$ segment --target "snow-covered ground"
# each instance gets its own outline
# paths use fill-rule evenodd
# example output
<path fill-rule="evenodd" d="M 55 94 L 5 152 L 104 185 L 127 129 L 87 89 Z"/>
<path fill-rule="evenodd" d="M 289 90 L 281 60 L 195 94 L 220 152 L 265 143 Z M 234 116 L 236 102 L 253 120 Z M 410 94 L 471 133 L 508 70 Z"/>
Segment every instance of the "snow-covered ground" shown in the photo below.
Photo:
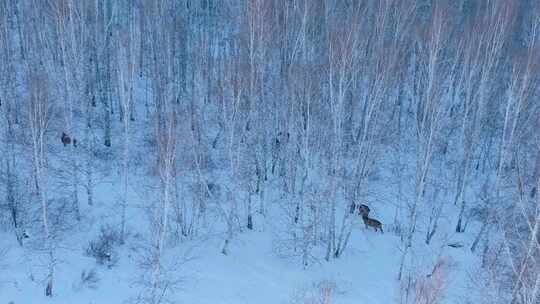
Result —
<path fill-rule="evenodd" d="M 365 229 L 360 217 L 356 215 L 349 245 L 341 257 L 328 262 L 323 259 L 325 253 L 317 252 L 317 259 L 304 269 L 297 258 L 282 257 L 276 250 L 284 229 L 281 206 L 276 202 L 280 196 L 279 181 L 269 182 L 267 191 L 270 210 L 265 218 L 256 218 L 254 231 L 237 232 L 226 255 L 222 254 L 225 227 L 222 218 L 213 211 L 209 212 L 205 229 L 195 240 L 188 240 L 166 250 L 165 258 L 170 266 L 170 279 L 176 283 L 170 287 L 168 299 L 176 303 L 203 304 L 251 303 L 272 304 L 279 303 L 302 304 L 359 303 L 380 304 L 399 303 L 406 280 L 397 281 L 403 243 L 392 225 L 397 207 L 404 215 L 406 206 L 400 207 L 393 195 L 398 191 L 387 191 L 399 177 L 381 165 L 369 189 L 377 195 L 369 202 L 374 216 L 383 223 L 384 234 Z M 23 248 L 18 245 L 13 233 L 0 231 L 0 304 L 108 304 L 135 303 L 143 290 L 139 280 L 148 270 L 141 266 L 148 240 L 149 222 L 146 207 L 156 201 L 155 179 L 145 166 L 131 165 L 129 205 L 127 212 L 127 223 L 130 234 L 125 244 L 119 248 L 118 263 L 110 268 L 98 265 L 94 259 L 85 255 L 85 248 L 90 240 L 95 239 L 101 228 L 107 224 L 119 230 L 121 176 L 115 176 L 119 169 L 113 164 L 109 174 L 101 177 L 96 184 L 94 206 L 87 206 L 83 188 L 80 193 L 82 220 L 63 233 L 56 252 L 57 260 L 54 283 L 54 294 L 52 298 L 45 297 L 44 290 L 47 268 L 46 254 L 31 247 L 36 241 L 31 233 Z M 429 276 L 438 261 L 444 261 L 445 273 L 443 292 L 445 296 L 443 303 L 464 303 L 470 290 L 468 274 L 475 270 L 476 260 L 469 250 L 473 233 L 453 234 L 458 207 L 448 203 L 451 199 L 442 194 L 439 199 L 447 202 L 439 223 L 439 228 L 430 245 L 424 244 L 428 214 L 419 214 L 419 227 L 408 256 L 406 272 L 418 278 Z M 134 162 L 144 160 L 147 152 L 142 134 L 136 134 L 142 137 L 133 139 L 139 148 L 132 151 Z M 227 174 L 217 169 L 209 179 L 219 179 L 218 184 L 226 185 L 230 183 Z M 96 282 L 90 284 L 81 282 L 81 273 L 96 272 Z M 413 189 L 403 189 L 403 201 L 412 201 Z M 60 146 L 51 161 L 56 163 L 65 153 Z M 185 172 L 185 185 L 197 179 Z M 462 243 L 463 248 L 450 248 L 448 243 Z M 318 171 L 314 180 L 325 181 Z M 110 166 L 102 163 L 96 159 L 96 166 Z M 10 249 L 2 255 L 2 248 Z M 340 222 L 342 214 L 335 219 Z"/>
<path fill-rule="evenodd" d="M 173 278 L 180 280 L 174 287 L 172 299 L 181 303 L 206 304 L 225 303 L 328 303 L 315 301 L 323 299 L 325 290 L 331 294 L 332 303 L 365 303 L 378 304 L 399 303 L 399 283 L 396 279 L 400 256 L 400 239 L 387 228 L 384 234 L 366 230 L 358 217 L 353 232 L 349 248 L 341 258 L 327 262 L 323 260 L 303 269 L 297 261 L 278 256 L 275 251 L 275 235 L 272 231 L 270 222 L 265 231 L 252 231 L 240 233 L 232 243 L 227 256 L 221 254 L 222 239 L 210 237 L 204 241 L 188 242 L 174 248 L 167 253 L 172 260 L 182 261 L 173 272 Z M 96 264 L 94 259 L 84 256 L 83 249 L 69 244 L 86 244 L 88 239 L 96 233 L 98 225 L 94 223 L 93 227 L 85 227 L 64 242 L 65 247 L 59 250 L 60 261 L 57 266 L 54 297 L 50 299 L 43 295 L 43 281 L 45 270 L 45 261 L 40 261 L 38 254 L 20 248 L 11 234 L 1 234 L 0 248 L 11 248 L 5 257 L 0 260 L 0 303 L 31 304 L 35 303 L 90 304 L 116 304 L 135 299 L 141 290 L 136 280 L 142 275 L 139 265 L 141 251 L 135 246 L 128 244 L 121 249 L 119 263 L 111 269 Z M 453 248 L 445 247 L 444 252 L 445 260 L 451 262 L 446 291 L 446 303 L 460 303 L 466 287 L 466 275 L 474 262 L 467 248 Z M 441 249 L 436 246 L 427 246 L 420 241 L 414 250 L 418 275 L 428 275 Z M 81 286 L 81 271 L 95 269 L 99 280 L 94 287 Z M 85 219 L 89 222 L 100 222 L 99 214 L 86 213 Z M 137 236 L 131 236 L 131 244 L 136 243 Z M 318 298 L 311 302 L 309 298 Z"/>
<path fill-rule="evenodd" d="M 219 215 L 209 211 L 204 230 L 195 240 L 188 240 L 166 249 L 165 258 L 170 266 L 170 279 L 175 282 L 169 291 L 170 299 L 176 303 L 202 304 L 239 303 L 285 303 L 298 304 L 361 303 L 380 304 L 399 303 L 406 280 L 397 281 L 403 243 L 398 234 L 394 232 L 393 221 L 397 209 L 401 208 L 393 196 L 396 191 L 387 191 L 388 187 L 395 187 L 396 178 L 390 170 L 380 167 L 369 190 L 377 194 L 368 203 L 372 208 L 372 214 L 383 223 L 385 234 L 367 230 L 358 214 L 353 217 L 354 224 L 348 248 L 340 258 L 324 261 L 324 252 L 317 252 L 317 260 L 304 269 L 297 258 L 283 257 L 277 250 L 284 228 L 281 205 L 275 202 L 280 198 L 279 182 L 269 182 L 267 192 L 270 210 L 265 218 L 255 218 L 255 229 L 236 233 L 226 256 L 222 252 L 225 228 Z M 144 208 L 156 200 L 156 191 L 151 189 L 154 176 L 134 165 L 127 214 L 129 236 L 124 246 L 120 246 L 118 263 L 110 268 L 98 265 L 94 259 L 84 254 L 88 242 L 97 236 L 102 226 L 109 225 L 119 230 L 121 178 L 112 169 L 110 175 L 102 177 L 96 185 L 94 206 L 87 206 L 83 190 L 81 193 L 82 220 L 63 233 L 57 255 L 53 298 L 46 298 L 44 292 L 47 260 L 45 253 L 38 252 L 31 244 L 36 241 L 31 234 L 24 247 L 19 246 L 12 232 L 0 232 L 0 249 L 9 248 L 5 255 L 0 257 L 0 304 L 38 304 L 42 303 L 61 304 L 107 304 L 134 303 L 143 290 L 139 279 L 150 272 L 140 265 L 149 242 L 148 209 Z M 464 297 L 469 297 L 471 288 L 468 274 L 476 270 L 476 259 L 469 249 L 477 224 L 470 223 L 468 234 L 453 233 L 458 206 L 449 203 L 449 195 L 440 195 L 439 200 L 445 200 L 439 227 L 430 245 L 424 244 L 428 214 L 419 214 L 419 223 L 412 248 L 408 256 L 406 272 L 418 278 L 429 276 L 438 261 L 444 261 L 445 273 L 443 291 L 445 298 L 443 303 L 466 303 Z M 97 282 L 90 284 L 81 283 L 81 274 L 92 270 L 96 272 Z M 218 183 L 227 184 L 227 176 L 214 172 L 211 179 L 219 179 Z M 403 189 L 403 201 L 412 201 L 412 189 Z M 134 152 L 134 159 L 143 158 L 144 148 Z M 449 243 L 462 243 L 463 248 L 450 248 Z M 186 175 L 183 182 L 187 185 L 195 177 Z"/>
<path fill-rule="evenodd" d="M 327 282 L 331 288 L 335 284 L 335 303 L 358 303 L 358 301 L 369 303 L 392 303 L 396 298 L 395 281 L 398 258 L 397 237 L 388 233 L 383 235 L 358 229 L 353 237 L 351 248 L 342 258 L 328 263 L 322 262 L 303 270 L 298 263 L 292 263 L 275 255 L 272 244 L 272 235 L 268 233 L 252 232 L 241 234 L 230 247 L 230 254 L 226 256 L 220 253 L 221 243 L 211 240 L 191 251 L 192 259 L 180 266 L 178 274 L 184 279 L 174 297 L 186 303 L 289 303 L 302 293 L 317 289 L 316 285 Z M 58 266 L 55 297 L 49 300 L 43 296 L 43 284 L 34 278 L 34 283 L 30 276 L 39 274 L 39 267 L 31 265 L 38 262 L 27 256 L 19 248 L 10 251 L 3 263 L 10 265 L 3 268 L 1 293 L 3 302 L 26 303 L 119 303 L 137 294 L 134 280 L 138 274 L 137 262 L 130 249 L 126 249 L 122 258 L 118 265 L 111 269 L 96 266 L 94 260 L 81 256 L 82 249 L 72 252 L 64 250 L 63 260 Z M 81 272 L 96 267 L 100 280 L 95 289 L 78 287 Z M 11 240 L 3 239 L 3 246 Z M 17 248 L 13 242 L 11 248 Z"/>

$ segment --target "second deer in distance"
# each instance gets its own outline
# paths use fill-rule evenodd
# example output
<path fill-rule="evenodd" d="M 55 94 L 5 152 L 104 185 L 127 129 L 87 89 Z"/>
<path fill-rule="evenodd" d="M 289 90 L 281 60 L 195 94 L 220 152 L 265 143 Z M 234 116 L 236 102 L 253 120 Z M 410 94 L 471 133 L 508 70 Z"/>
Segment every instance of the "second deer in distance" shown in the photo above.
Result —
<path fill-rule="evenodd" d="M 382 224 L 381 222 L 368 216 L 370 209 L 367 205 L 361 204 L 363 205 L 359 205 L 358 210 L 360 216 L 361 214 L 364 223 L 366 227 L 366 229 L 369 227 L 373 227 L 377 233 L 378 229 L 379 230 L 383 233 Z"/>
<path fill-rule="evenodd" d="M 62 132 L 61 140 L 64 146 L 64 147 L 71 144 L 73 141 L 73 146 L 76 147 L 77 147 L 77 140 L 75 138 L 71 139 L 69 135 L 68 135 L 64 132 Z"/>

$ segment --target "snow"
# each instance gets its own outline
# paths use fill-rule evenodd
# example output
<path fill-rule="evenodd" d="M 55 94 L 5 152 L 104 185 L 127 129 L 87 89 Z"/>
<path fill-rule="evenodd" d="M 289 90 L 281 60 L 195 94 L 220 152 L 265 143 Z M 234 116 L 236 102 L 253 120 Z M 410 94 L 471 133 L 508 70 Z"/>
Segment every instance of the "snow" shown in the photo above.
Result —
<path fill-rule="evenodd" d="M 333 263 L 317 265 L 305 271 L 294 265 L 273 256 L 270 242 L 256 233 L 244 235 L 232 248 L 230 257 L 219 254 L 219 246 L 209 246 L 215 249 L 199 256 L 182 271 L 192 273 L 176 296 L 185 303 L 284 303 L 290 300 L 295 290 L 323 280 L 333 281 L 345 291 L 338 298 L 340 303 L 353 303 L 355 299 L 364 299 L 374 303 L 387 303 L 392 300 L 392 294 L 383 292 L 392 288 L 392 269 L 388 263 L 361 253 L 350 255 Z M 127 297 L 136 295 L 129 282 L 133 280 L 132 275 L 137 273 L 136 266 L 123 263 L 112 269 L 100 268 L 98 272 L 101 280 L 97 289 L 89 289 L 77 290 L 72 283 L 76 282 L 82 270 L 92 266 L 92 261 L 81 259 L 64 263 L 58 267 L 56 286 L 56 295 L 49 301 L 42 296 L 43 286 L 38 282 L 30 282 L 24 273 L 15 271 L 23 267 L 25 261 L 12 254 L 9 258 L 12 270 L 4 271 L 4 283 L 2 287 L 2 301 L 7 300 L 16 303 L 34 303 L 38 300 L 53 303 L 78 303 L 84 299 L 85 303 L 120 303 Z M 388 297 L 376 299 L 373 294 L 382 294 Z M 389 248 L 381 242 L 376 242 L 383 248 Z"/>
<path fill-rule="evenodd" d="M 370 191 L 378 194 L 369 201 L 373 215 L 383 223 L 384 234 L 366 229 L 359 216 L 353 216 L 354 226 L 347 250 L 338 259 L 324 260 L 324 248 L 316 248 L 318 260 L 304 269 L 297 258 L 283 256 L 278 253 L 277 246 L 284 228 L 281 207 L 275 202 L 280 196 L 279 183 L 268 183 L 269 209 L 266 217 L 255 217 L 255 230 L 238 232 L 230 244 L 228 256 L 222 254 L 224 226 L 218 215 L 208 212 L 206 229 L 195 239 L 185 241 L 167 249 L 165 259 L 170 267 L 177 262 L 176 268 L 169 268 L 171 279 L 179 281 L 171 289 L 170 299 L 176 303 L 204 304 L 229 303 L 303 303 L 326 303 L 306 300 L 311 297 L 320 298 L 323 288 L 331 289 L 331 304 L 363 303 L 378 304 L 399 303 L 400 283 L 397 278 L 402 249 L 400 237 L 393 231 L 392 222 L 397 204 L 386 189 L 393 173 L 383 168 L 372 182 Z M 84 255 L 84 247 L 98 234 L 101 227 L 106 225 L 119 226 L 120 207 L 119 178 L 113 169 L 111 175 L 100 179 L 95 188 L 95 203 L 89 207 L 81 190 L 82 220 L 64 236 L 57 251 L 58 262 L 55 274 L 54 297 L 44 297 L 44 283 L 47 258 L 32 247 L 32 237 L 23 248 L 18 245 L 12 232 L 0 232 L 0 248 L 10 248 L 5 257 L 0 256 L 0 304 L 27 304 L 39 303 L 62 304 L 110 304 L 134 302 L 143 290 L 138 280 L 150 271 L 141 267 L 150 232 L 147 206 L 156 202 L 155 190 L 149 191 L 152 187 L 152 180 L 147 171 L 132 175 L 127 216 L 129 236 L 126 244 L 119 249 L 119 262 L 111 268 L 97 265 L 95 260 Z M 418 276 L 428 276 L 439 257 L 450 263 L 443 303 L 463 303 L 470 292 L 468 275 L 476 270 L 477 260 L 469 250 L 473 233 L 459 234 L 453 232 L 453 217 L 458 207 L 447 203 L 439 224 L 439 229 L 430 245 L 424 244 L 426 215 L 421 213 L 418 220 L 420 224 L 411 251 L 407 271 Z M 99 280 L 94 288 L 81 284 L 81 273 L 95 268 Z M 227 176 L 214 172 L 213 180 L 220 178 L 220 183 L 227 184 Z M 403 189 L 403 200 L 410 200 L 411 189 Z M 451 248 L 446 245 L 458 242 L 465 245 L 461 248 Z M 193 180 L 193 176 L 186 175 L 183 187 Z M 473 222 L 468 229 L 473 232 L 478 229 Z M 439 200 L 450 200 L 444 194 Z M 336 221 L 342 221 L 339 213 Z"/>
<path fill-rule="evenodd" d="M 242 233 L 232 242 L 228 256 L 220 254 L 221 242 L 216 238 L 206 240 L 190 249 L 191 259 L 181 265 L 177 274 L 182 280 L 172 298 L 180 303 L 204 304 L 217 303 L 293 303 L 298 296 L 317 289 L 317 284 L 326 282 L 335 287 L 333 303 L 397 303 L 399 290 L 396 278 L 400 255 L 399 238 L 388 230 L 385 234 L 365 230 L 359 219 L 354 229 L 349 250 L 340 258 L 329 262 L 321 261 L 304 269 L 295 261 L 278 257 L 274 251 L 274 236 L 271 231 L 252 231 Z M 2 248 L 12 248 L 2 262 L 3 266 L 0 290 L 0 303 L 40 303 L 69 304 L 73 303 L 94 304 L 122 303 L 137 296 L 136 278 L 140 273 L 137 256 L 138 252 L 133 248 L 123 248 L 119 264 L 110 269 L 95 265 L 95 261 L 81 254 L 83 249 L 73 248 L 60 250 L 61 260 L 57 268 L 54 297 L 50 299 L 43 296 L 43 285 L 39 278 L 43 275 L 38 257 L 17 246 L 12 237 L 4 234 L 1 242 Z M 78 286 L 81 271 L 96 268 L 100 280 L 96 289 Z M 425 262 L 434 255 L 424 248 L 415 252 L 423 252 L 425 257 L 417 260 Z M 451 298 L 459 297 L 464 294 L 459 289 L 450 291 Z M 186 253 L 177 248 L 169 254 L 181 256 Z M 466 260 L 467 254 L 457 254 L 453 259 Z M 464 249 L 451 249 L 457 253 L 462 253 Z M 191 244 L 185 244 L 179 247 L 188 248 Z"/>

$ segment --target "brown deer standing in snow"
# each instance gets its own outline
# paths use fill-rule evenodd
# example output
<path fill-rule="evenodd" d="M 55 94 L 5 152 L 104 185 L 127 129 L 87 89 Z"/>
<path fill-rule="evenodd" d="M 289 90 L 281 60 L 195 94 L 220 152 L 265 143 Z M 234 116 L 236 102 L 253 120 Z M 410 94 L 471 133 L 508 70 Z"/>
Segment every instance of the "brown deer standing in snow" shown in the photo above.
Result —
<path fill-rule="evenodd" d="M 359 205 L 358 210 L 360 216 L 361 214 L 364 223 L 366 227 L 366 230 L 369 226 L 374 228 L 376 232 L 379 230 L 383 233 L 382 224 L 381 222 L 375 219 L 367 217 L 370 211 L 370 209 L 367 205 L 361 204 L 363 205 Z"/>
<path fill-rule="evenodd" d="M 384 233 L 382 227 L 382 223 L 376 219 L 370 218 L 366 215 L 363 215 L 362 218 L 366 227 L 366 229 L 369 227 L 373 227 L 375 230 L 376 233 L 379 229 L 381 232 L 382 233 Z"/>

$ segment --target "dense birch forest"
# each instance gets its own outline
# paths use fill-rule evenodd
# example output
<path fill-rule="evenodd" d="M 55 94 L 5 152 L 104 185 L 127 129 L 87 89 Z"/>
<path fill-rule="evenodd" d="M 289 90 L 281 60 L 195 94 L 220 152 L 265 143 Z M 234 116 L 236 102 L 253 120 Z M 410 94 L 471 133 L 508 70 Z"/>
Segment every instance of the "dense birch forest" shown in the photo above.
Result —
<path fill-rule="evenodd" d="M 457 268 L 444 256 L 459 249 L 478 269 L 460 277 L 484 303 L 536 304 L 540 299 L 540 3 L 535 0 L 380 0 L 337 1 L 287 0 L 86 0 L 0 0 L 0 237 L 12 241 L 0 244 L 0 294 L 13 287 L 2 280 L 2 265 L 10 264 L 9 254 L 39 257 L 39 269 L 31 280 L 41 288 L 36 303 L 60 297 L 67 251 L 91 258 L 104 269 L 118 267 L 133 249 L 138 261 L 132 275 L 138 303 L 175 303 L 174 290 L 191 279 L 181 271 L 191 260 L 177 251 L 213 240 L 221 245 L 204 250 L 230 258 L 238 254 L 239 238 L 249 234 L 254 238 L 272 236 L 273 254 L 300 269 L 312 269 L 354 255 L 350 239 L 362 234 L 396 243 L 392 253 L 398 259 L 389 276 L 399 293 L 396 303 L 443 304 L 447 273 Z M 374 234 L 373 225 L 362 222 L 360 204 L 368 206 L 384 233 Z M 415 272 L 427 247 L 431 249 L 429 274 L 420 276 Z M 323 293 L 320 301 L 298 303 L 334 303 Z M 96 231 L 89 240 L 81 236 L 84 231 Z M 92 280 L 92 273 L 82 273 L 81 281 Z M 369 257 L 368 243 L 357 242 Z"/>

